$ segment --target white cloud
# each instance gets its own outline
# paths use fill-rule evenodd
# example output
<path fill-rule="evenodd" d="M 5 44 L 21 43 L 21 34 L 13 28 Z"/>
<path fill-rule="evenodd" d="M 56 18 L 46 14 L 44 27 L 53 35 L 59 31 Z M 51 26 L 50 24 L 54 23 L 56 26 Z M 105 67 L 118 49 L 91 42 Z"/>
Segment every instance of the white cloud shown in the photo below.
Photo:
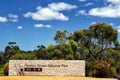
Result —
<path fill-rule="evenodd" d="M 117 30 L 120 34 L 120 25 L 118 27 L 117 25 Z"/>
<path fill-rule="evenodd" d="M 75 16 L 82 15 L 87 15 L 86 10 L 79 10 Z"/>
<path fill-rule="evenodd" d="M 16 15 L 11 13 L 9 14 L 8 15 L 9 19 L 8 20 L 12 22 L 17 22 L 18 20 L 18 15 Z"/>
<path fill-rule="evenodd" d="M 118 26 L 116 27 L 120 29 L 120 25 Z"/>
<path fill-rule="evenodd" d="M 18 26 L 17 29 L 22 30 L 24 28 L 22 26 Z"/>
<path fill-rule="evenodd" d="M 93 25 L 97 23 L 98 22 L 93 22 L 89 25 Z"/>
<path fill-rule="evenodd" d="M 115 3 L 116 5 L 116 3 L 119 4 L 120 2 L 120 0 L 107 0 L 107 2 Z"/>
<path fill-rule="evenodd" d="M 95 3 L 87 3 L 83 6 L 90 6 L 94 4 Z"/>
<path fill-rule="evenodd" d="M 119 34 L 120 33 L 120 29 L 118 29 Z"/>
<path fill-rule="evenodd" d="M 87 0 L 77 0 L 80 2 L 85 2 Z"/>
<path fill-rule="evenodd" d="M 48 25 L 40 24 L 35 24 L 34 27 L 39 28 L 52 28 L 52 26 L 47 24 Z"/>
<path fill-rule="evenodd" d="M 18 18 L 18 15 L 17 15 L 10 13 L 9 12 L 8 17 L 13 18 Z"/>
<path fill-rule="evenodd" d="M 39 6 L 35 9 L 38 11 L 34 12 L 26 12 L 28 13 L 24 14 L 24 17 L 28 18 L 32 18 L 32 19 L 40 21 L 41 20 L 59 20 L 66 21 L 70 19 L 61 12 L 59 11 L 69 10 L 77 8 L 77 6 L 69 4 L 62 2 L 59 3 L 52 3 L 47 5 L 49 6 L 42 8 L 44 7 Z"/>
<path fill-rule="evenodd" d="M 106 0 L 107 3 L 110 3 L 108 5 L 100 8 L 94 8 L 89 11 L 88 14 L 93 16 L 104 17 L 115 18 L 119 18 L 120 16 L 120 0 Z"/>
<path fill-rule="evenodd" d="M 120 25 L 116 26 L 115 27 L 114 23 L 110 23 L 110 25 L 114 28 L 120 33 Z"/>
<path fill-rule="evenodd" d="M 112 23 L 109 24 L 114 27 L 114 24 Z"/>
<path fill-rule="evenodd" d="M 58 11 L 69 10 L 77 8 L 77 6 L 76 5 L 72 5 L 62 2 L 60 3 L 52 3 L 48 5 L 49 8 L 53 10 Z"/>
<path fill-rule="evenodd" d="M 68 20 L 68 17 L 63 15 L 63 13 L 60 13 L 56 11 L 54 11 L 48 8 L 41 8 L 41 9 L 34 13 L 35 12 L 29 12 L 24 15 L 24 17 L 29 18 L 31 17 L 32 19 L 40 21 L 38 20 L 55 20 L 53 19 L 58 20 L 66 20 L 64 21 Z"/>
<path fill-rule="evenodd" d="M 0 15 L 0 22 L 7 22 L 8 21 L 6 17 L 1 17 Z"/>

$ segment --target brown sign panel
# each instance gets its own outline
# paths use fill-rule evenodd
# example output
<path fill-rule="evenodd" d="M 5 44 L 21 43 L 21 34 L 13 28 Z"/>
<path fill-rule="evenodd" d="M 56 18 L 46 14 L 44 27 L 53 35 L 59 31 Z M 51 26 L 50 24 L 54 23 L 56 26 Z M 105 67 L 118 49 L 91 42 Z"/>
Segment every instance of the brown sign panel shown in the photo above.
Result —
<path fill-rule="evenodd" d="M 42 68 L 24 68 L 24 71 L 29 72 L 42 72 Z"/>

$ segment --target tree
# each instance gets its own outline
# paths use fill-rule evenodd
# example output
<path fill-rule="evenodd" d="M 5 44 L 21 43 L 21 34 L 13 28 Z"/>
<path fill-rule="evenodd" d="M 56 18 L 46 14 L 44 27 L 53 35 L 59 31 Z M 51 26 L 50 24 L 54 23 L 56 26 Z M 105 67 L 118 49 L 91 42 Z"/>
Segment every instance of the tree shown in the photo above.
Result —
<path fill-rule="evenodd" d="M 16 43 L 16 42 L 8 42 L 8 46 L 5 47 L 5 52 L 3 56 L 4 56 L 4 62 L 7 62 L 10 58 L 11 56 L 20 52 L 19 46 L 15 45 Z"/>
<path fill-rule="evenodd" d="M 36 56 L 34 51 L 33 51 L 29 53 L 22 53 L 22 52 L 12 55 L 10 59 L 13 60 L 36 60 L 37 58 L 37 56 Z"/>
<path fill-rule="evenodd" d="M 54 53 L 55 47 L 53 44 L 51 44 L 47 47 L 46 52 L 47 52 L 46 55 L 47 59 L 52 59 Z"/>
<path fill-rule="evenodd" d="M 67 31 L 66 30 L 62 31 L 61 30 L 57 30 L 57 32 L 55 36 L 54 35 L 54 39 L 57 43 L 64 44 L 67 40 Z"/>
<path fill-rule="evenodd" d="M 65 60 L 74 60 L 74 58 L 72 54 L 68 54 L 67 56 L 66 54 Z"/>
<path fill-rule="evenodd" d="M 80 46 L 81 44 L 83 48 L 84 47 L 89 50 L 89 54 L 95 59 L 102 59 L 102 55 L 105 50 L 110 48 L 114 46 L 112 45 L 115 45 L 116 40 L 117 42 L 117 37 L 118 33 L 117 30 L 114 30 L 111 25 L 108 25 L 104 23 L 97 23 L 92 25 L 88 28 L 90 29 L 86 29 L 77 31 L 74 32 L 74 40 L 78 42 Z"/>
<path fill-rule="evenodd" d="M 74 54 L 73 55 L 75 56 L 77 52 L 77 56 L 78 55 L 81 53 L 78 54 L 77 51 L 78 53 L 78 46 L 77 42 L 73 41 L 75 40 L 70 40 L 69 42 L 71 46 L 72 50 Z"/>
<path fill-rule="evenodd" d="M 73 55 L 74 55 L 74 53 L 72 49 L 71 44 L 68 42 L 64 43 L 66 44 L 59 44 L 55 47 L 58 49 L 59 49 L 64 56 L 64 60 L 66 56 L 70 54 Z"/>
<path fill-rule="evenodd" d="M 37 46 L 38 49 L 36 55 L 38 59 L 46 59 L 46 47 L 43 45 Z"/>
<path fill-rule="evenodd" d="M 15 42 L 8 42 L 8 44 L 12 47 L 17 43 Z"/>
<path fill-rule="evenodd" d="M 57 44 L 55 47 L 53 44 L 50 44 L 47 49 L 47 55 L 48 59 L 52 59 L 55 60 L 60 59 L 64 59 L 64 55 Z"/>
<path fill-rule="evenodd" d="M 3 68 L 4 74 L 4 75 L 8 75 L 9 69 L 9 64 L 10 63 L 6 62 Z"/>
<path fill-rule="evenodd" d="M 0 68 L 3 63 L 3 52 L 0 52 Z"/>
<path fill-rule="evenodd" d="M 8 46 L 6 47 L 5 48 L 4 58 L 7 60 L 5 61 L 9 60 L 10 57 L 12 53 L 11 47 Z"/>
<path fill-rule="evenodd" d="M 54 55 L 53 53 L 52 58 L 55 57 L 58 59 L 63 59 L 64 56 L 62 52 L 58 49 L 54 49 Z"/>

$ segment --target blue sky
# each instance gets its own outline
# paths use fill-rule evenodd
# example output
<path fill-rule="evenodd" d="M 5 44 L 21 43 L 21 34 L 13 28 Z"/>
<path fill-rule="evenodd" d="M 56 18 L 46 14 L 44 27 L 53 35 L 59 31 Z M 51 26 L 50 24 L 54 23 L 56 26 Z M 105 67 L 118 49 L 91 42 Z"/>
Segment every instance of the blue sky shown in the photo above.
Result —
<path fill-rule="evenodd" d="M 9 41 L 13 41 L 17 42 L 17 45 L 23 50 L 31 50 L 35 49 L 37 45 L 42 45 L 40 44 L 47 46 L 52 43 L 53 44 L 55 44 L 55 40 L 54 42 L 53 38 L 56 32 L 56 30 L 60 29 L 62 30 L 66 30 L 69 32 L 73 32 L 76 30 L 84 29 L 89 27 L 91 24 L 95 24 L 97 22 L 104 22 L 111 25 L 116 29 L 118 30 L 119 34 L 118 36 L 120 41 L 120 0 L 11 0 L 13 1 L 7 0 L 2 0 L 0 6 L 0 51 L 4 51 L 5 45 L 6 47 Z"/>

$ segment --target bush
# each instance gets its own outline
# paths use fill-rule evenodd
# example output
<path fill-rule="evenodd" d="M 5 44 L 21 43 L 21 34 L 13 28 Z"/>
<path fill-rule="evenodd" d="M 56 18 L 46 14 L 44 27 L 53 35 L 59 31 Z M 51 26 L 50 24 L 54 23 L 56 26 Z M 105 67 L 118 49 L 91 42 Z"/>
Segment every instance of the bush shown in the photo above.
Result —
<path fill-rule="evenodd" d="M 6 63 L 5 64 L 3 68 L 4 74 L 4 75 L 8 75 L 9 67 L 8 68 L 9 64 L 8 62 Z"/>
<path fill-rule="evenodd" d="M 65 60 L 74 60 L 74 58 L 72 54 L 68 54 L 67 56 L 66 54 Z"/>
<path fill-rule="evenodd" d="M 100 60 L 99 62 L 98 60 L 94 71 L 94 76 L 96 77 L 107 78 L 112 77 L 112 73 L 110 64 L 105 61 L 101 60 L 103 61 Z M 114 70 L 114 68 L 112 69 Z M 112 71 L 114 72 L 116 71 Z"/>
<path fill-rule="evenodd" d="M 4 75 L 4 72 L 2 67 L 0 67 L 0 76 Z"/>

